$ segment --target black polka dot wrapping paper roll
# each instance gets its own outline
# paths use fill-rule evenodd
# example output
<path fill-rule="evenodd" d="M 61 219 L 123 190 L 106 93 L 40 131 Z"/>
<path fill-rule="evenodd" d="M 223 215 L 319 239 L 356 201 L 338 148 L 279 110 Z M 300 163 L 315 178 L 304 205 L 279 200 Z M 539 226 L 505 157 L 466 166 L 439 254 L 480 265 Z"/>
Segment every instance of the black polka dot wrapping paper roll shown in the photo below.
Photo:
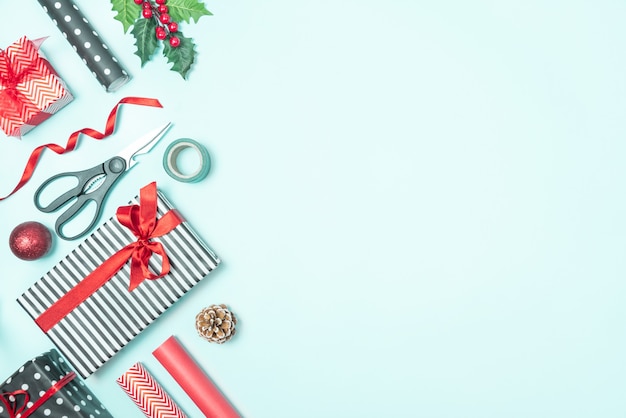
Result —
<path fill-rule="evenodd" d="M 109 92 L 114 92 L 127 82 L 130 78 L 129 74 L 121 67 L 118 61 L 112 54 L 109 49 L 78 8 L 71 0 L 38 0 L 44 9 L 80 57 L 84 63 L 104 88 Z"/>
<path fill-rule="evenodd" d="M 35 418 L 56 417 L 83 417 L 114 418 L 105 407 L 66 363 L 57 350 L 53 349 L 24 363 L 15 373 L 0 384 L 0 418 L 9 418 L 17 416 Z"/>

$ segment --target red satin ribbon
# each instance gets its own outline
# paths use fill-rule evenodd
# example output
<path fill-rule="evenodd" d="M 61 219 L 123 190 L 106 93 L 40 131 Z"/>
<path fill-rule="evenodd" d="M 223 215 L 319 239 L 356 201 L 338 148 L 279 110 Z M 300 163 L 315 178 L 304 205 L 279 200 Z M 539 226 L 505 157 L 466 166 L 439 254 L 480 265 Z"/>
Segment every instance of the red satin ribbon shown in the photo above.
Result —
<path fill-rule="evenodd" d="M 130 260 L 130 276 L 129 291 L 133 290 L 145 279 L 152 280 L 160 278 L 169 273 L 170 265 L 168 257 L 161 243 L 150 240 L 167 234 L 183 221 L 182 217 L 174 210 L 170 210 L 157 220 L 157 192 L 156 183 L 152 182 L 140 190 L 140 205 L 121 206 L 117 211 L 117 218 L 120 223 L 131 230 L 138 240 L 125 246 L 100 265 L 40 315 L 35 321 L 43 331 L 47 332 L 108 281 L 112 277 Z M 151 271 L 148 263 L 153 254 L 161 257 L 161 272 L 157 274 Z"/>
<path fill-rule="evenodd" d="M 55 144 L 48 144 L 42 145 L 34 149 L 29 158 L 21 178 L 15 188 L 6 196 L 0 198 L 0 201 L 6 199 L 23 187 L 31 178 L 40 156 L 44 149 L 49 149 L 58 154 L 62 154 L 74 150 L 78 142 L 81 133 L 98 140 L 104 139 L 114 132 L 118 109 L 121 104 L 129 104 L 156 107 L 162 107 L 161 103 L 156 99 L 137 97 L 125 97 L 118 102 L 111 111 L 107 119 L 104 134 L 91 128 L 84 128 L 71 134 L 65 147 Z"/>
<path fill-rule="evenodd" d="M 18 390 L 11 392 L 5 392 L 0 394 L 0 400 L 4 405 L 9 414 L 9 418 L 16 418 L 19 413 L 20 418 L 26 418 L 36 411 L 43 404 L 68 383 L 76 377 L 76 372 L 70 372 L 58 381 L 45 392 L 30 408 L 26 409 L 26 407 L 30 399 L 29 394 L 23 390 Z M 21 406 L 18 407 L 17 398 L 19 396 L 24 396 L 24 400 Z M 14 401 L 11 401 L 10 397 L 14 397 Z"/>

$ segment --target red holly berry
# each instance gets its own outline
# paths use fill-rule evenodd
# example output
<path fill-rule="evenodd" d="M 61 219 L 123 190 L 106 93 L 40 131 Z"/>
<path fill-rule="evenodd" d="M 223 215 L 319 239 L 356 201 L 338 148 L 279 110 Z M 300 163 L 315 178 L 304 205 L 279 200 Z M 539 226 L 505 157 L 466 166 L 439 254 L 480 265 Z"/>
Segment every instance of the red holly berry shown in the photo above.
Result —
<path fill-rule="evenodd" d="M 152 6 L 150 2 L 148 1 L 143 1 L 143 4 L 142 5 L 144 9 L 150 9 Z"/>
<path fill-rule="evenodd" d="M 154 15 L 153 14 L 152 10 L 148 8 L 149 9 L 144 8 L 142 11 L 142 14 L 144 18 L 150 18 Z"/>
<path fill-rule="evenodd" d="M 167 35 L 167 34 L 164 28 L 159 26 L 155 30 L 155 35 L 157 39 L 162 40 L 166 39 Z"/>
<path fill-rule="evenodd" d="M 170 46 L 171 46 L 175 48 L 179 46 L 180 44 L 180 40 L 178 37 L 174 36 L 173 36 L 171 38 L 170 36 L 169 42 Z"/>
<path fill-rule="evenodd" d="M 161 14 L 159 18 L 160 22 L 166 24 L 170 22 L 170 18 L 169 14 L 165 13 L 163 14 Z"/>
<path fill-rule="evenodd" d="M 168 7 L 165 5 L 159 5 L 158 7 L 158 11 L 163 14 L 168 12 Z"/>
<path fill-rule="evenodd" d="M 138 4 L 142 4 L 143 0 L 134 0 L 134 3 L 140 5 Z"/>
<path fill-rule="evenodd" d="M 166 0 L 155 0 L 157 4 L 165 4 L 166 2 Z"/>
<path fill-rule="evenodd" d="M 171 22 L 168 24 L 168 28 L 170 32 L 177 32 L 178 30 L 178 24 L 175 22 Z"/>

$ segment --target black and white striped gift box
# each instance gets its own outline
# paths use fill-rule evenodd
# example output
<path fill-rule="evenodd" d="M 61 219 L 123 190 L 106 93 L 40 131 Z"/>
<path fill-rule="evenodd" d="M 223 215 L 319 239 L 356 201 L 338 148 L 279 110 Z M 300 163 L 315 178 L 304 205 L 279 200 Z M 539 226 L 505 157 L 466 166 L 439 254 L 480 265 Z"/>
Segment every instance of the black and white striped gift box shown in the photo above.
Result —
<path fill-rule="evenodd" d="M 156 280 L 145 280 L 133 291 L 129 292 L 130 268 L 128 263 L 103 286 L 46 333 L 83 378 L 93 373 L 209 273 L 219 265 L 220 260 L 189 226 L 186 221 L 162 237 L 153 239 L 164 246 L 171 264 L 170 274 Z M 113 216 L 17 299 L 18 303 L 35 319 L 92 271 L 124 246 L 136 240 L 132 232 L 120 224 Z M 162 194 L 158 192 L 158 218 L 173 207 Z M 155 272 L 160 270 L 159 262 L 153 257 L 150 261 L 150 266 Z M 139 204 L 138 197 L 130 204 Z"/>

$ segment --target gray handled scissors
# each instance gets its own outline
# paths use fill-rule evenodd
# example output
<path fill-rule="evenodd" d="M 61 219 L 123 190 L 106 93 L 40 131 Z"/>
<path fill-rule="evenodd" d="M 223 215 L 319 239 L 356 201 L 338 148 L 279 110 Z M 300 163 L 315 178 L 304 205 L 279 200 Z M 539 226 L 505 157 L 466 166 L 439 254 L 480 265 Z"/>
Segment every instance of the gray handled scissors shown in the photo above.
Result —
<path fill-rule="evenodd" d="M 138 163 L 134 158 L 139 155 L 149 152 L 162 137 L 172 123 L 168 123 L 163 126 L 152 131 L 132 143 L 117 155 L 89 169 L 73 172 L 64 172 L 53 176 L 46 180 L 36 191 L 34 197 L 35 206 L 43 212 L 48 213 L 53 212 L 64 206 L 69 202 L 74 200 L 73 204 L 64 212 L 58 218 L 55 225 L 55 231 L 62 239 L 71 240 L 82 237 L 95 225 L 99 218 L 103 203 L 110 189 L 123 174 Z M 50 203 L 44 206 L 40 202 L 41 193 L 52 183 L 65 177 L 75 177 L 78 181 L 78 185 L 60 195 Z M 67 236 L 63 231 L 64 227 L 92 201 L 96 205 L 94 217 L 88 226 L 82 231 L 72 236 Z"/>

